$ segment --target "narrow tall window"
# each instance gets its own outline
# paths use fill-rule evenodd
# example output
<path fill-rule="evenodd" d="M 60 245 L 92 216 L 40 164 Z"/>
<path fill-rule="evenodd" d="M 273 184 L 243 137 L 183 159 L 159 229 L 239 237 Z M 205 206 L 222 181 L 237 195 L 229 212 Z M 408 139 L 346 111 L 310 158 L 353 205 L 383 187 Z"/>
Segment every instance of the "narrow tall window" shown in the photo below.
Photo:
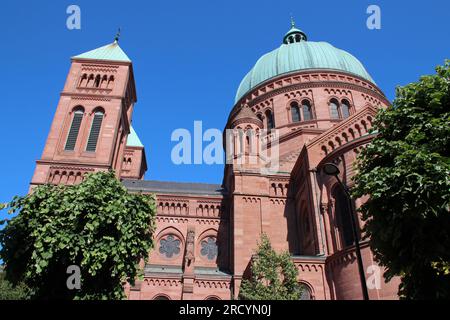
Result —
<path fill-rule="evenodd" d="M 335 214 L 338 222 L 341 235 L 342 235 L 343 245 L 345 247 L 352 245 L 354 242 L 353 229 L 352 231 L 351 213 L 348 202 L 347 197 L 342 187 L 338 186 L 334 190 L 333 194 L 335 201 Z"/>
<path fill-rule="evenodd" d="M 69 131 L 64 149 L 68 151 L 73 151 L 75 147 L 80 128 L 84 112 L 82 108 L 79 108 L 73 112 L 73 116 L 71 125 Z"/>
<path fill-rule="evenodd" d="M 341 110 L 342 118 L 348 118 L 350 115 L 350 109 L 349 102 L 347 100 L 343 100 L 341 106 Z"/>
<path fill-rule="evenodd" d="M 273 129 L 275 126 L 273 115 L 271 111 L 269 109 L 266 113 L 267 123 L 267 128 L 269 129 Z"/>
<path fill-rule="evenodd" d="M 330 106 L 329 104 L 330 110 L 330 117 L 333 119 L 339 119 L 339 116 L 338 105 L 337 101 L 333 99 L 333 100 L 330 101 Z"/>
<path fill-rule="evenodd" d="M 95 152 L 101 127 L 102 122 L 104 114 L 100 111 L 96 111 L 94 115 L 89 136 L 86 148 L 86 151 Z"/>
<path fill-rule="evenodd" d="M 291 106 L 291 110 L 292 122 L 297 122 L 301 121 L 300 111 L 298 103 L 294 101 L 295 102 L 292 102 L 290 106 Z"/>
<path fill-rule="evenodd" d="M 311 108 L 309 101 L 305 100 L 302 102 L 303 116 L 305 121 L 310 120 L 312 119 L 312 115 Z"/>
<path fill-rule="evenodd" d="M 95 77 L 94 86 L 94 87 L 98 88 L 100 85 L 100 79 L 101 81 L 100 75 L 98 75 Z"/>

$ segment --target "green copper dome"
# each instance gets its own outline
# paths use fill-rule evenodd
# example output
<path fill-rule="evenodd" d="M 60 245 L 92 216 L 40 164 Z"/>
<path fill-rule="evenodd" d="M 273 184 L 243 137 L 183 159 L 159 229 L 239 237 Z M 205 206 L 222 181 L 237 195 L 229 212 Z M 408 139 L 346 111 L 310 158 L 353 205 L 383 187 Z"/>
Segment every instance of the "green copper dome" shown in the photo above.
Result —
<path fill-rule="evenodd" d="M 306 35 L 300 30 L 293 27 L 287 32 L 280 47 L 264 55 L 257 61 L 255 65 L 242 80 L 235 97 L 235 103 L 243 96 L 258 85 L 267 80 L 283 74 L 302 70 L 313 69 L 324 69 L 342 71 L 361 77 L 373 83 L 375 83 L 360 61 L 348 52 L 336 48 L 326 42 L 316 42 L 306 41 Z"/>

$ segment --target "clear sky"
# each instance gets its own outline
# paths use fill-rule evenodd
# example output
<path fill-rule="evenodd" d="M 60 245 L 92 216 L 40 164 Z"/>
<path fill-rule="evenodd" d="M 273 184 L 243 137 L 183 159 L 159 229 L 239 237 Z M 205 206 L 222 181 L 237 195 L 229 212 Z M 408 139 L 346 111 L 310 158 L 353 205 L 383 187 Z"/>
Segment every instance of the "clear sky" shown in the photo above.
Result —
<path fill-rule="evenodd" d="M 16 194 L 25 195 L 35 166 L 35 160 L 40 157 L 70 64 L 70 57 L 112 42 L 118 26 L 122 28 L 120 45 L 134 63 L 138 100 L 132 122 L 146 148 L 149 169 L 145 179 L 221 183 L 223 167 L 219 165 L 173 165 L 169 155 L 175 143 L 170 141 L 171 132 L 178 127 L 192 130 L 195 120 L 202 120 L 204 128 L 223 128 L 234 101 L 236 90 L 241 80 L 261 55 L 278 47 L 284 34 L 290 28 L 290 13 L 294 16 L 298 26 L 306 33 L 310 41 L 326 41 L 355 55 L 363 64 L 389 99 L 393 99 L 395 86 L 418 80 L 419 75 L 434 73 L 434 67 L 450 57 L 450 2 L 446 0 L 418 1 L 345 0 L 337 1 L 264 1 L 207 0 L 175 1 L 162 0 L 140 1 L 2 1 L 0 12 L 0 40 L 2 112 L 0 130 L 0 202 L 6 202 Z M 369 30 L 366 26 L 366 9 L 371 3 L 381 7 L 381 30 Z M 68 30 L 66 26 L 67 8 L 71 3 L 81 7 L 81 30 Z"/>

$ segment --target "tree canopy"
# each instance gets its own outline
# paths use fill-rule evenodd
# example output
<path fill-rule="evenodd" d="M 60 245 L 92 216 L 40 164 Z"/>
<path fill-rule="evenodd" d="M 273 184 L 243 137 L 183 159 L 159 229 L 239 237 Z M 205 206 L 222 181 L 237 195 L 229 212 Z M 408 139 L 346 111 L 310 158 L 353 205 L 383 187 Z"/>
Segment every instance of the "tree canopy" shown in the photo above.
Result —
<path fill-rule="evenodd" d="M 252 260 L 251 269 L 251 278 L 242 281 L 239 295 L 240 299 L 247 300 L 299 300 L 302 294 L 302 290 L 297 280 L 298 270 L 292 261 L 289 253 L 285 252 L 278 254 L 272 247 L 269 239 L 267 235 L 263 233 L 255 255 Z"/>
<path fill-rule="evenodd" d="M 401 299 L 450 299 L 450 291 L 450 133 L 450 64 L 447 60 L 444 66 L 436 67 L 436 74 L 422 77 L 418 82 L 397 88 L 396 95 L 393 105 L 379 112 L 374 122 L 373 128 L 378 134 L 360 155 L 356 166 L 358 174 L 354 177 L 355 187 L 352 194 L 356 197 L 369 195 L 368 201 L 360 208 L 365 225 L 364 231 L 369 238 L 375 257 L 387 270 L 385 274 L 387 281 L 394 276 L 402 277 L 399 292 Z"/>
<path fill-rule="evenodd" d="M 47 185 L 37 186 L 28 196 L 16 197 L 8 204 L 10 213 L 17 213 L 0 232 L 0 257 L 5 262 L 5 278 L 14 285 L 23 282 L 30 290 L 30 298 L 45 299 L 124 299 L 124 285 L 126 281 L 133 283 L 139 272 L 139 261 L 147 259 L 149 251 L 153 246 L 152 238 L 155 227 L 154 219 L 156 208 L 154 196 L 129 193 L 112 172 L 97 172 L 86 176 L 83 182 L 77 185 Z M 67 285 L 68 279 L 71 275 L 67 268 L 72 265 L 78 266 L 80 273 L 80 288 L 70 290 Z"/>
<path fill-rule="evenodd" d="M 5 273 L 3 272 L 3 268 L 4 267 L 0 266 L 0 300 L 23 300 L 27 298 L 28 294 L 28 288 L 22 283 L 20 283 L 14 286 L 8 281 L 5 278 Z"/>

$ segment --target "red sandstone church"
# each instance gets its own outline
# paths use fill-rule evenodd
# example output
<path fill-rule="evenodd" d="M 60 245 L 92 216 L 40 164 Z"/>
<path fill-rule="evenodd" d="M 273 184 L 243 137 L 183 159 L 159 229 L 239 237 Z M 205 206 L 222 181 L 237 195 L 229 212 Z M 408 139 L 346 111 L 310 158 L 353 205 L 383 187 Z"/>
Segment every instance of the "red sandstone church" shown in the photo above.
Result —
<path fill-rule="evenodd" d="M 369 131 L 377 109 L 385 107 L 390 103 L 360 62 L 354 56 L 327 43 L 307 41 L 307 35 L 293 25 L 282 40 L 281 46 L 261 57 L 243 79 L 238 89 L 225 129 L 278 131 L 279 165 L 277 172 L 264 173 L 259 166 L 265 166 L 252 139 L 240 140 L 244 157 L 256 159 L 256 164 L 226 164 L 222 184 L 183 183 L 142 180 L 147 168 L 145 150 L 131 124 L 136 95 L 132 63 L 116 42 L 73 57 L 70 69 L 54 118 L 42 156 L 37 162 L 31 186 L 48 183 L 74 184 L 81 181 L 85 173 L 113 169 L 130 192 L 156 193 L 157 197 L 157 229 L 155 235 L 156 246 L 144 268 L 145 278 L 126 290 L 129 299 L 232 299 L 238 296 L 241 281 L 248 275 L 252 256 L 262 232 L 267 233 L 276 251 L 288 250 L 299 271 L 299 282 L 303 285 L 303 299 L 361 299 L 362 295 L 348 210 L 345 194 L 334 178 L 322 174 L 323 163 L 333 162 L 340 168 L 342 180 L 351 186 L 353 163 L 359 152 L 374 137 Z M 398 279 L 386 284 L 382 279 L 380 287 L 369 290 L 370 299 L 397 299 Z M 361 243 L 364 266 L 376 265 L 367 243 Z M 355 204 L 357 208 L 364 199 L 358 199 Z"/>

